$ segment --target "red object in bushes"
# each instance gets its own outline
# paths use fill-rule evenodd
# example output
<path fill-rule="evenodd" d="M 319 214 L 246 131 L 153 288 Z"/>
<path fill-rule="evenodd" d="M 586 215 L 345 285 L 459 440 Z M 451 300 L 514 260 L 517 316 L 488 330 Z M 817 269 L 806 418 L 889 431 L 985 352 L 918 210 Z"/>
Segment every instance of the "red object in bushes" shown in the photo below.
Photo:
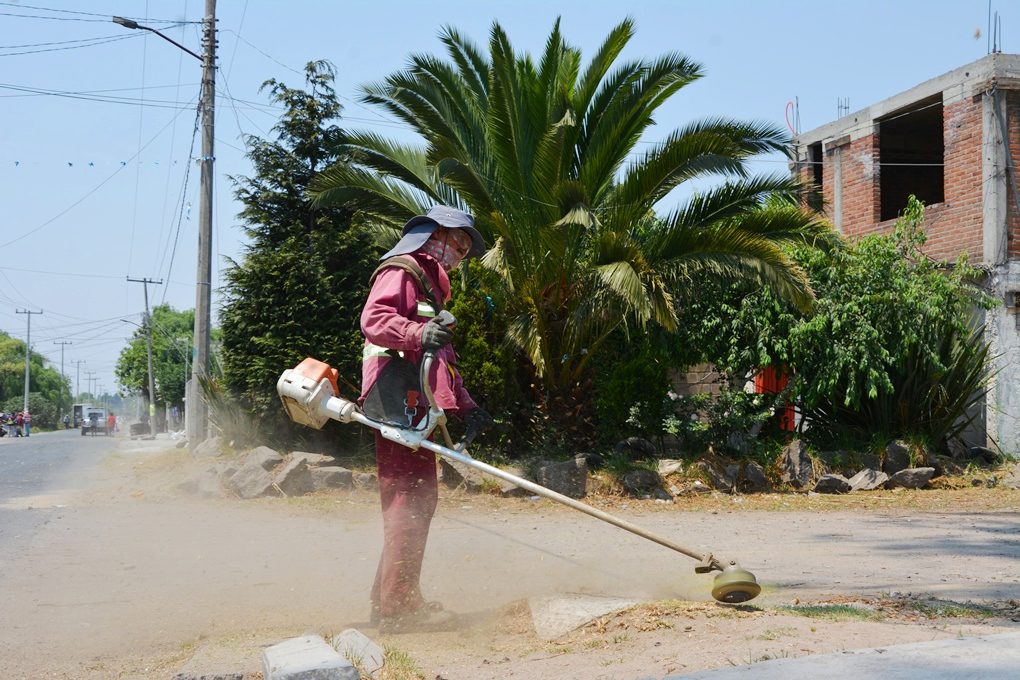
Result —
<path fill-rule="evenodd" d="M 785 372 L 773 366 L 766 366 L 755 377 L 755 392 L 759 394 L 778 394 L 786 388 L 789 382 L 789 377 Z M 778 409 L 775 415 L 781 430 L 791 432 L 795 429 L 794 407 L 790 402 Z"/>

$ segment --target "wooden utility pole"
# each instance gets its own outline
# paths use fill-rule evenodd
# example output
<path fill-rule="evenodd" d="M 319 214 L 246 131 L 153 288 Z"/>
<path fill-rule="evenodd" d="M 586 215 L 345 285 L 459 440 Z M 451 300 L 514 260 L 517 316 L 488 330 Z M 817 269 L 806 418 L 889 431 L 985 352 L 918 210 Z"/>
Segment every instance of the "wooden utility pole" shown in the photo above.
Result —
<path fill-rule="evenodd" d="M 73 344 L 73 342 L 64 340 L 60 341 L 54 341 L 53 344 L 61 346 L 61 373 L 62 381 L 66 383 L 66 377 L 64 373 L 64 346 Z M 58 396 L 58 420 L 60 420 L 63 414 L 62 409 L 62 389 Z"/>
<path fill-rule="evenodd" d="M 152 351 L 152 323 L 149 308 L 147 289 L 148 284 L 162 285 L 162 280 L 155 280 L 147 278 L 139 279 L 134 279 L 127 277 L 128 282 L 139 282 L 143 283 L 143 287 L 145 299 L 145 319 L 147 350 L 148 376 L 149 408 L 148 406 L 150 432 L 150 436 L 154 438 L 156 434 L 155 413 L 155 396 Z"/>
<path fill-rule="evenodd" d="M 27 314 L 27 328 L 25 358 L 24 399 L 23 412 L 28 413 L 29 411 L 30 360 L 30 340 L 31 318 L 33 314 L 39 315 L 44 314 L 42 310 L 37 311 L 16 309 L 16 314 Z"/>
<path fill-rule="evenodd" d="M 200 189 L 198 263 L 196 273 L 196 297 L 194 331 L 194 356 L 192 364 L 192 382 L 186 402 L 189 446 L 193 448 L 207 438 L 208 407 L 199 380 L 209 377 L 210 359 L 211 294 L 212 281 L 211 264 L 213 196 L 214 132 L 216 33 L 216 0 L 205 0 L 205 12 L 203 38 L 204 47 L 201 108 L 202 112 L 202 148 Z"/>

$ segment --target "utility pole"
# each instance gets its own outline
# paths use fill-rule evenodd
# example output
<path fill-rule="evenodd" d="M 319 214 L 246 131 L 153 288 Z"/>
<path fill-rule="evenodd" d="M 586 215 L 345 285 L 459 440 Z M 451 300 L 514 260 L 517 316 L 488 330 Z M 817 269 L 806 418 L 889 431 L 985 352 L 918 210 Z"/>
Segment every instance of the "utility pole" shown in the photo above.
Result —
<path fill-rule="evenodd" d="M 199 107 L 202 115 L 202 154 L 199 160 L 201 171 L 200 185 L 198 263 L 196 271 L 196 296 L 191 387 L 186 397 L 189 445 L 193 448 L 205 440 L 207 432 L 208 408 L 198 380 L 209 375 L 210 361 L 211 300 L 211 267 L 213 192 L 215 88 L 216 34 L 216 0 L 205 0 L 205 16 L 203 20 L 203 38 L 204 54 L 201 56 L 153 28 L 139 24 L 134 20 L 117 16 L 111 17 L 113 22 L 128 29 L 150 31 L 201 61 L 203 65 L 202 90 Z"/>
<path fill-rule="evenodd" d="M 16 314 L 27 314 L 27 332 L 26 339 L 25 362 L 24 393 L 24 403 L 23 412 L 29 412 L 29 396 L 30 374 L 30 340 L 31 318 L 32 314 L 43 314 L 42 310 L 36 311 L 16 309 Z"/>
<path fill-rule="evenodd" d="M 196 296 L 191 390 L 187 400 L 187 407 L 190 412 L 188 420 L 188 440 L 192 449 L 207 438 L 208 406 L 200 386 L 200 379 L 208 378 L 210 365 L 211 288 L 211 264 L 213 193 L 215 77 L 216 39 L 216 0 L 205 0 L 205 12 L 203 38 L 204 48 L 202 88 L 202 152 L 201 163 L 198 260 L 196 275 Z"/>
<path fill-rule="evenodd" d="M 92 385 L 93 380 L 96 380 L 92 377 L 97 373 L 93 371 L 86 371 L 87 376 L 87 386 L 90 399 L 94 399 L 95 395 Z"/>
<path fill-rule="evenodd" d="M 80 365 L 87 362 L 84 360 L 77 360 L 73 363 L 76 363 L 76 374 L 75 391 L 75 395 L 74 399 L 80 398 Z M 74 401 L 72 399 L 72 404 Z"/>
<path fill-rule="evenodd" d="M 148 369 L 149 413 L 150 436 L 154 438 L 156 434 L 155 413 L 155 396 L 152 351 L 152 323 L 149 308 L 147 289 L 148 284 L 162 285 L 162 280 L 157 281 L 149 278 L 138 279 L 134 279 L 127 277 L 128 282 L 139 282 L 143 283 L 143 287 L 145 299 L 145 309 L 147 352 Z"/>
<path fill-rule="evenodd" d="M 61 340 L 63 341 L 54 341 L 53 344 L 61 346 L 61 373 L 62 381 L 66 384 L 66 377 L 64 373 L 64 346 L 73 344 L 73 342 Z M 62 390 L 60 391 L 58 401 L 58 420 L 63 415 L 62 408 Z"/>

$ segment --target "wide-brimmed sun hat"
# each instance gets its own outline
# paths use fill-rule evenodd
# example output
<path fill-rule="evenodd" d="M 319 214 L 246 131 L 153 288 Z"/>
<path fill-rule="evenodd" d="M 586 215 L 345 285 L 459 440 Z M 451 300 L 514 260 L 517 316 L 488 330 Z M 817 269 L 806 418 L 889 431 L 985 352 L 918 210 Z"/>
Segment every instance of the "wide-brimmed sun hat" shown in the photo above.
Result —
<path fill-rule="evenodd" d="M 382 260 L 398 255 L 408 254 L 417 251 L 440 226 L 450 229 L 462 229 L 471 236 L 472 245 L 464 259 L 481 256 L 486 250 L 484 239 L 474 225 L 474 219 L 470 214 L 448 206 L 436 205 L 429 209 L 426 214 L 413 217 L 403 227 L 401 240 L 389 251 L 382 256 Z"/>

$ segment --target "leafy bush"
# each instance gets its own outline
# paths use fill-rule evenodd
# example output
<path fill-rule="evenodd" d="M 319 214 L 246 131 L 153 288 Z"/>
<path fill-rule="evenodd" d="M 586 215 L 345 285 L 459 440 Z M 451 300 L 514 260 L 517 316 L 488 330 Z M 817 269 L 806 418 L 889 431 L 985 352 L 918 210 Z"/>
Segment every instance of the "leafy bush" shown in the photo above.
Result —
<path fill-rule="evenodd" d="M 31 415 L 33 427 L 46 428 L 56 428 L 59 420 L 56 405 L 51 401 L 38 392 L 31 392 L 29 396 L 29 411 Z M 0 410 L 6 413 L 21 412 L 24 406 L 24 396 L 15 396 L 4 401 Z"/>

